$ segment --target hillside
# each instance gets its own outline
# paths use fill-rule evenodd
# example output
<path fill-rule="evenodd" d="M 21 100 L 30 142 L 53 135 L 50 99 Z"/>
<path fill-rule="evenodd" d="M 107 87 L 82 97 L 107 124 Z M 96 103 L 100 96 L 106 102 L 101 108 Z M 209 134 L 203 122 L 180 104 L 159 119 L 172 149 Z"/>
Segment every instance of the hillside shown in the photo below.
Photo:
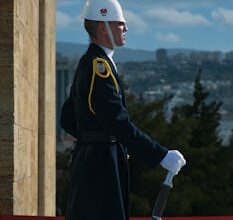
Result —
<path fill-rule="evenodd" d="M 123 47 L 119 48 L 115 51 L 114 58 L 116 62 L 140 61 L 144 61 L 153 60 L 155 59 L 155 51 L 140 50 L 136 49 L 131 49 Z M 61 42 L 57 42 L 57 52 L 62 54 L 65 56 L 76 56 L 80 57 L 83 53 L 84 54 L 87 48 L 87 45 L 83 44 L 71 43 Z M 168 55 L 173 55 L 176 53 L 180 52 L 185 53 L 189 53 L 195 50 L 189 49 L 167 49 Z"/>

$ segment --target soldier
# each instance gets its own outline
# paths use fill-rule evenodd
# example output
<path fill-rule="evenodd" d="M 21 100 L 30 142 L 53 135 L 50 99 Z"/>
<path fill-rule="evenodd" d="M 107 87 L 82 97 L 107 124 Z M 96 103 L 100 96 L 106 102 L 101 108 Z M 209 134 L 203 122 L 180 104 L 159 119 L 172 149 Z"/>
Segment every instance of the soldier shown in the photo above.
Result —
<path fill-rule="evenodd" d="M 117 73 L 117 68 L 112 57 L 116 47 L 123 46 L 125 42 L 125 35 L 128 30 L 121 6 L 116 0 L 87 0 L 84 7 L 83 15 L 85 28 L 90 38 L 90 44 L 87 51 L 80 60 L 73 83 L 69 97 L 63 106 L 61 124 L 64 129 L 77 138 L 77 144 L 73 153 L 67 211 L 66 220 L 129 220 L 129 184 L 128 161 L 127 149 L 130 149 L 134 158 L 143 160 L 148 164 L 154 166 L 160 164 L 166 169 L 176 174 L 186 162 L 181 153 L 176 150 L 169 150 L 162 146 L 134 125 L 131 121 L 126 106 L 124 93 L 120 79 Z"/>

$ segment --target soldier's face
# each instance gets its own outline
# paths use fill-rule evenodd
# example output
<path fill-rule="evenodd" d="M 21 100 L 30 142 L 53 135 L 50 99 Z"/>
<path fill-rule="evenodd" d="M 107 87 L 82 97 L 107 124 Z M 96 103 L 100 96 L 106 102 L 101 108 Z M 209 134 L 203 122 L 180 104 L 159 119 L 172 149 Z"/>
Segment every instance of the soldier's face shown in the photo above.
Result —
<path fill-rule="evenodd" d="M 125 44 L 126 34 L 127 30 L 128 32 L 128 28 L 126 24 L 127 23 L 122 22 L 112 21 L 110 23 L 109 21 L 110 28 L 111 26 L 112 33 L 114 37 L 115 43 L 118 46 L 122 46 Z"/>

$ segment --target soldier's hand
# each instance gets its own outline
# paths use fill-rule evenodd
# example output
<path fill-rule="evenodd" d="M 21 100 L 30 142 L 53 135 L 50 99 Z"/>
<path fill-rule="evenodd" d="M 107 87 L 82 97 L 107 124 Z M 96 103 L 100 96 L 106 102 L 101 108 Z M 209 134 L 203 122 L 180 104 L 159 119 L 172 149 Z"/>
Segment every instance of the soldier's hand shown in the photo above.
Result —
<path fill-rule="evenodd" d="M 170 150 L 160 163 L 162 167 L 173 173 L 175 175 L 177 175 L 180 170 L 186 163 L 186 161 L 183 156 L 179 151 L 175 150 Z"/>

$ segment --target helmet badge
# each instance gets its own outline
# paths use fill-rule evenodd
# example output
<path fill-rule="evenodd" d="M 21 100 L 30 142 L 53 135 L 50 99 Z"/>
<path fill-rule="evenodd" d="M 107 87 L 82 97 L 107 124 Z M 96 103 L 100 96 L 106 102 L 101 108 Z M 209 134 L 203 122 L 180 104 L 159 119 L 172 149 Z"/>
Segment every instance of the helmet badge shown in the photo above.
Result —
<path fill-rule="evenodd" d="M 100 12 L 102 16 L 106 16 L 107 14 L 107 9 L 106 8 L 102 8 L 101 10 L 100 8 Z"/>

